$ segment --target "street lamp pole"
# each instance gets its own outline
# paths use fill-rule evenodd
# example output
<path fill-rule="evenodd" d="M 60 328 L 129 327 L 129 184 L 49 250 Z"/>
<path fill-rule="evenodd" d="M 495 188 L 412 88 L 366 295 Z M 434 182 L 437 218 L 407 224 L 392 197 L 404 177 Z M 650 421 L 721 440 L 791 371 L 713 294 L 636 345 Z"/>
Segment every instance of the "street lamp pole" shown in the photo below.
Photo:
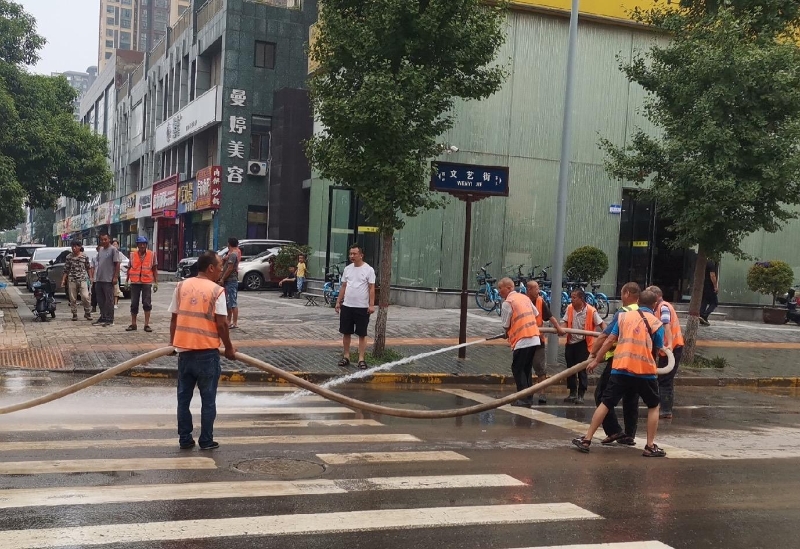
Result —
<path fill-rule="evenodd" d="M 563 274 L 568 189 L 569 185 L 569 169 L 572 152 L 572 136 L 573 118 L 574 84 L 576 65 L 579 6 L 579 0 L 572 0 L 569 33 L 568 53 L 566 73 L 566 85 L 563 120 L 556 219 L 556 231 L 554 248 L 551 299 L 552 312 L 560 319 L 562 302 L 561 293 Z M 547 363 L 551 365 L 557 364 L 558 354 L 558 334 L 550 334 L 547 349 Z"/>

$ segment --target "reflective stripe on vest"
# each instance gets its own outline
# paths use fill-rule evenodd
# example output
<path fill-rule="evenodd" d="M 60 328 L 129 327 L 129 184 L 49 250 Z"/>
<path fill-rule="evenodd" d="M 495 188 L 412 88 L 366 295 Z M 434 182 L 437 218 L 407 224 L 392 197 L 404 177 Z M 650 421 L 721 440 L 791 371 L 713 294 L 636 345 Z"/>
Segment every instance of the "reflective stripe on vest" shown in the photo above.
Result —
<path fill-rule="evenodd" d="M 616 342 L 611 348 L 605 355 L 605 360 L 609 360 L 615 356 Z M 625 312 L 630 311 L 635 311 L 639 308 L 638 304 L 634 304 L 627 306 L 623 306 L 620 310 Z"/>
<path fill-rule="evenodd" d="M 584 330 L 589 331 L 594 331 L 594 320 L 596 309 L 589 304 L 585 304 L 586 317 Z M 575 312 L 573 306 L 571 303 L 567 308 L 567 327 L 572 329 Z M 586 336 L 585 340 L 590 353 L 596 337 Z"/>
<path fill-rule="evenodd" d="M 511 322 L 508 331 L 508 337 L 512 350 L 521 339 L 531 338 L 539 336 L 539 332 L 532 303 L 528 297 L 516 292 L 512 292 L 504 299 L 512 308 Z"/>
<path fill-rule="evenodd" d="M 194 350 L 203 350 L 219 348 L 221 344 L 216 325 L 216 302 L 224 290 L 218 285 L 207 279 L 197 277 L 185 280 L 179 283 L 177 289 L 177 320 L 173 345 L 178 348 Z"/>
<path fill-rule="evenodd" d="M 143 261 L 137 251 L 131 254 L 130 261 L 130 267 L 128 271 L 128 281 L 133 284 L 152 284 L 154 280 L 152 269 L 154 258 L 154 254 L 151 250 L 146 250 Z"/>
<path fill-rule="evenodd" d="M 613 370 L 622 370 L 637 375 L 657 375 L 657 366 L 652 351 L 653 344 L 652 337 L 645 322 L 645 318 L 654 335 L 663 324 L 651 313 L 644 311 L 632 311 L 621 314 L 618 321 L 618 328 L 619 334 L 613 364 Z M 644 320 L 640 314 L 644 315 Z"/>
<path fill-rule="evenodd" d="M 537 327 L 542 327 L 544 322 L 543 317 L 543 299 L 541 295 L 537 296 L 535 306 L 539 314 L 536 318 Z"/>

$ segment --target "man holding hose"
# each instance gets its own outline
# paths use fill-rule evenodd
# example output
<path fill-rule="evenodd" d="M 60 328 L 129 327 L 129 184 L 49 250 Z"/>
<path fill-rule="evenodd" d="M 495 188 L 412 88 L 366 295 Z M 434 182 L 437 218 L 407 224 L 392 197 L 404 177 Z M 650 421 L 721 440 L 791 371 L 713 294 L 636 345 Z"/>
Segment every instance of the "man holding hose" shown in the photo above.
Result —
<path fill-rule="evenodd" d="M 532 386 L 532 370 L 535 354 L 541 345 L 540 334 L 536 319 L 539 314 L 528 297 L 514 291 L 515 284 L 511 279 L 506 277 L 498 281 L 498 291 L 503 301 L 501 308 L 501 318 L 506 336 L 513 351 L 512 366 L 512 373 L 515 378 L 517 393 Z M 531 394 L 528 398 L 515 401 L 511 406 L 525 407 L 530 408 L 534 399 Z"/>
<path fill-rule="evenodd" d="M 566 334 L 555 316 L 551 314 L 548 304 L 540 293 L 540 288 L 537 281 L 533 280 L 527 282 L 526 287 L 526 294 L 533 305 L 535 310 L 539 313 L 536 317 L 537 326 L 541 329 L 545 322 L 549 322 L 559 335 L 563 336 Z M 546 357 L 545 338 L 540 338 L 541 342 L 535 351 L 533 361 L 533 371 L 537 377 L 537 382 L 543 381 L 547 378 L 546 365 Z M 547 403 L 546 395 L 543 391 L 539 396 L 538 403 L 543 404 Z"/>

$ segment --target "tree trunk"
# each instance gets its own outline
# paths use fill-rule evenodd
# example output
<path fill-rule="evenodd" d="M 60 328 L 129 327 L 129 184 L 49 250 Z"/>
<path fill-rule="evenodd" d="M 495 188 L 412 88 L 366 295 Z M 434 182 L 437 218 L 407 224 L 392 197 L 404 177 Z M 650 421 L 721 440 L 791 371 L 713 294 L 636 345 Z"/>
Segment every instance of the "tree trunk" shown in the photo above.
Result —
<path fill-rule="evenodd" d="M 375 325 L 375 334 L 374 345 L 372 351 L 373 356 L 380 357 L 383 353 L 385 349 L 386 329 L 390 296 L 390 291 L 392 268 L 393 232 L 382 232 L 380 267 L 379 292 L 377 298 L 379 308 L 377 314 Z"/>
<path fill-rule="evenodd" d="M 692 292 L 689 307 L 689 315 L 684 336 L 685 341 L 682 359 L 682 363 L 688 364 L 694 361 L 699 323 L 699 316 L 705 279 L 705 269 L 707 261 L 707 257 L 705 252 L 702 248 L 698 248 L 698 251 L 693 279 Z"/>

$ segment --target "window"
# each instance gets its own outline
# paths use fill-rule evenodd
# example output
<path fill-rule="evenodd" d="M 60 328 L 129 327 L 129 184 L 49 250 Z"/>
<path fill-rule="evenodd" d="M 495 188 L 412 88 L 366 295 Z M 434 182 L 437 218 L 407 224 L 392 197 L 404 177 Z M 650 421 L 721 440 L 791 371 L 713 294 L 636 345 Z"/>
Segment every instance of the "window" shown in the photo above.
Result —
<path fill-rule="evenodd" d="M 114 46 L 114 41 L 112 40 L 106 40 L 105 43 L 107 48 L 113 48 Z"/>
<path fill-rule="evenodd" d="M 169 8 L 169 0 L 155 0 L 154 3 L 156 8 L 160 8 L 165 9 Z"/>
<path fill-rule="evenodd" d="M 246 238 L 251 239 L 265 239 L 267 231 L 267 208 L 259 206 L 248 206 L 247 221 Z"/>
<path fill-rule="evenodd" d="M 112 54 L 111 52 L 106 52 L 105 55 L 105 59 L 107 60 L 111 58 Z"/>
<path fill-rule="evenodd" d="M 125 8 L 121 9 L 121 17 L 125 19 L 130 19 L 132 16 L 132 11 L 133 10 Z"/>
<path fill-rule="evenodd" d="M 253 115 L 251 122 L 251 137 L 250 154 L 249 159 L 263 161 L 267 161 L 270 156 L 270 145 L 271 117 L 257 115 Z"/>
<path fill-rule="evenodd" d="M 107 10 L 106 10 L 108 14 L 112 14 L 112 16 L 115 12 L 115 7 L 113 6 L 107 6 Z"/>
<path fill-rule="evenodd" d="M 109 30 L 106 31 L 106 36 L 112 38 L 114 37 L 114 31 L 109 29 Z"/>
<path fill-rule="evenodd" d="M 131 27 L 131 20 L 129 19 L 121 19 L 120 24 L 121 27 L 124 28 L 130 29 Z"/>
<path fill-rule="evenodd" d="M 132 0 L 121 0 L 121 4 L 124 5 L 130 5 L 132 4 Z"/>
<path fill-rule="evenodd" d="M 254 66 L 261 68 L 274 69 L 275 63 L 275 52 L 276 46 L 274 43 L 259 41 L 255 41 L 255 59 Z"/>
<path fill-rule="evenodd" d="M 107 19 L 106 20 L 108 25 L 115 25 L 115 18 L 113 17 L 107 17 Z"/>
<path fill-rule="evenodd" d="M 142 30 L 143 29 L 146 30 L 149 26 L 149 22 L 147 18 L 142 18 L 140 25 Z"/>

